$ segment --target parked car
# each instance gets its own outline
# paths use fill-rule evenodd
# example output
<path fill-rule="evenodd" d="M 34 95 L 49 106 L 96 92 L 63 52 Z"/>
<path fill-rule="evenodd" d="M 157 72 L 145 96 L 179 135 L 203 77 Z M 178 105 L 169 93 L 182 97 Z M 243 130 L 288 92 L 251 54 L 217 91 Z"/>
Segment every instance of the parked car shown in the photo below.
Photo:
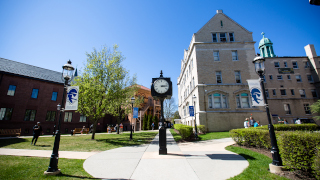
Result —
<path fill-rule="evenodd" d="M 304 118 L 296 118 L 294 119 L 293 120 L 296 125 L 296 121 L 299 119 L 300 119 L 301 123 L 301 124 L 308 123 L 314 123 L 316 122 L 312 119 Z"/>

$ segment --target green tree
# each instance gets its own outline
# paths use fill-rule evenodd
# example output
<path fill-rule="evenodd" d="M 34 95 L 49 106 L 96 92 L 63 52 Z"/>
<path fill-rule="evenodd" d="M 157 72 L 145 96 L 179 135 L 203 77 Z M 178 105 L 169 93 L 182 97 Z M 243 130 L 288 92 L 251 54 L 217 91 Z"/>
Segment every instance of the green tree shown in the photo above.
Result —
<path fill-rule="evenodd" d="M 155 129 L 158 129 L 158 125 L 159 121 L 157 116 L 154 116 L 153 121 L 155 124 Z"/>
<path fill-rule="evenodd" d="M 98 122 L 101 118 L 105 117 L 106 114 L 110 114 L 114 112 L 114 107 L 118 107 L 117 101 L 116 101 L 114 96 L 119 94 L 121 92 L 118 92 L 119 88 L 115 90 L 113 89 L 118 86 L 118 84 L 121 78 L 127 78 L 122 75 L 126 72 L 121 64 L 124 59 L 121 53 L 117 50 L 119 46 L 114 45 L 112 50 L 104 46 L 101 51 L 98 51 L 94 48 L 93 52 L 89 53 L 86 53 L 87 59 L 85 67 L 82 73 L 74 79 L 73 85 L 79 86 L 80 91 L 79 96 L 77 113 L 78 112 L 86 116 L 93 124 L 93 131 L 91 140 L 95 138 L 96 127 Z M 129 82 L 134 82 L 134 79 Z"/>
<path fill-rule="evenodd" d="M 143 120 L 143 130 L 147 130 L 147 126 L 148 116 L 149 115 L 145 114 Z"/>
<path fill-rule="evenodd" d="M 153 129 L 151 128 L 152 120 L 152 115 L 148 115 L 147 128 L 149 130 Z"/>
<path fill-rule="evenodd" d="M 320 114 L 320 100 L 319 100 L 310 106 L 311 110 L 312 113 L 316 113 Z M 320 116 L 316 116 L 314 117 L 316 120 L 320 120 Z"/>
<path fill-rule="evenodd" d="M 173 123 L 174 123 L 174 119 L 180 119 L 179 111 L 178 110 L 173 114 L 173 118 L 171 119 L 173 119 Z"/>

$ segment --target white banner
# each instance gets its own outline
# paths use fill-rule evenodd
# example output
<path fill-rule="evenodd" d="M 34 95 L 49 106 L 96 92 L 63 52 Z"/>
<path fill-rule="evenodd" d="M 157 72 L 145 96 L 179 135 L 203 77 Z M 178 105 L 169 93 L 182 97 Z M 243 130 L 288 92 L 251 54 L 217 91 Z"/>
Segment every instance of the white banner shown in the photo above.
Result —
<path fill-rule="evenodd" d="M 264 103 L 263 95 L 263 91 L 261 90 L 260 79 L 250 79 L 252 80 L 247 80 L 248 83 L 252 101 L 252 106 L 262 106 L 266 105 Z"/>
<path fill-rule="evenodd" d="M 67 91 L 67 95 L 66 99 L 65 110 L 77 110 L 78 108 L 78 104 L 79 90 L 79 86 L 68 86 Z"/>

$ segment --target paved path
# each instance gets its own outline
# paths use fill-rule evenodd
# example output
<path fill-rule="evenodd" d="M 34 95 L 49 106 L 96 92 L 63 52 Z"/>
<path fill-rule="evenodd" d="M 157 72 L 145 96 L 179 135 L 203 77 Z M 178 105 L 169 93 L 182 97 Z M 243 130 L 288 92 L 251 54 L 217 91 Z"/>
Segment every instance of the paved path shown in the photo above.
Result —
<path fill-rule="evenodd" d="M 160 180 L 204 180 L 227 179 L 241 173 L 249 164 L 243 157 L 234 153 L 225 150 L 224 148 L 229 145 L 234 144 L 234 141 L 230 138 L 215 140 L 176 144 L 170 132 L 167 129 L 167 147 L 168 155 L 158 155 L 159 146 L 158 143 L 159 139 L 158 134 L 155 138 L 149 145 L 144 145 L 118 148 L 102 152 L 89 157 L 84 163 L 83 167 L 88 173 L 97 178 L 116 179 Z"/>

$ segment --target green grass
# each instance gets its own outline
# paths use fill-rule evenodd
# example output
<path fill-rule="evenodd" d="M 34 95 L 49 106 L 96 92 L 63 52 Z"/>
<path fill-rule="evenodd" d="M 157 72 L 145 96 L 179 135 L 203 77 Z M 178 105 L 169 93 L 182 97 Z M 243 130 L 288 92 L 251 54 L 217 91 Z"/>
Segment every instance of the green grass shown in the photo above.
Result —
<path fill-rule="evenodd" d="M 138 145 L 145 144 L 151 142 L 158 133 L 159 132 L 143 132 L 139 133 L 133 133 L 133 141 L 129 141 L 130 133 L 116 134 L 95 134 L 95 140 L 91 140 L 91 135 L 62 136 L 61 137 L 59 149 L 61 151 L 80 151 L 84 152 L 103 151 L 121 147 L 126 146 Z M 54 137 L 42 137 L 40 136 L 35 146 L 30 145 L 32 138 L 25 138 L 3 139 L 0 140 L 0 147 L 3 148 L 26 149 L 47 150 L 52 150 L 54 142 Z"/>
<path fill-rule="evenodd" d="M 230 136 L 229 132 L 209 132 L 211 133 L 202 134 L 198 135 L 199 139 L 202 141 L 214 139 L 216 139 L 229 138 Z"/>
<path fill-rule="evenodd" d="M 170 129 L 170 131 L 173 137 L 176 142 L 181 140 L 183 138 L 172 129 Z"/>
<path fill-rule="evenodd" d="M 241 174 L 236 176 L 232 178 L 229 179 L 232 180 L 236 180 L 241 179 L 239 180 L 256 179 L 262 179 L 266 180 L 271 179 L 283 180 L 287 180 L 287 178 L 276 175 L 269 172 L 269 164 L 272 163 L 272 159 L 262 154 L 249 150 L 238 147 L 230 146 L 229 146 L 225 149 L 231 151 L 240 155 L 247 159 L 249 163 L 249 167 L 244 170 Z"/>
<path fill-rule="evenodd" d="M 54 176 L 45 176 L 44 173 L 48 168 L 49 163 L 51 158 L 28 157 L 8 156 L 0 156 L 0 179 L 12 179 L 17 180 L 22 179 L 20 180 L 31 179 L 96 179 L 89 175 L 83 168 L 83 164 L 85 160 L 65 159 L 59 159 L 59 169 L 61 169 L 61 174 Z"/>

